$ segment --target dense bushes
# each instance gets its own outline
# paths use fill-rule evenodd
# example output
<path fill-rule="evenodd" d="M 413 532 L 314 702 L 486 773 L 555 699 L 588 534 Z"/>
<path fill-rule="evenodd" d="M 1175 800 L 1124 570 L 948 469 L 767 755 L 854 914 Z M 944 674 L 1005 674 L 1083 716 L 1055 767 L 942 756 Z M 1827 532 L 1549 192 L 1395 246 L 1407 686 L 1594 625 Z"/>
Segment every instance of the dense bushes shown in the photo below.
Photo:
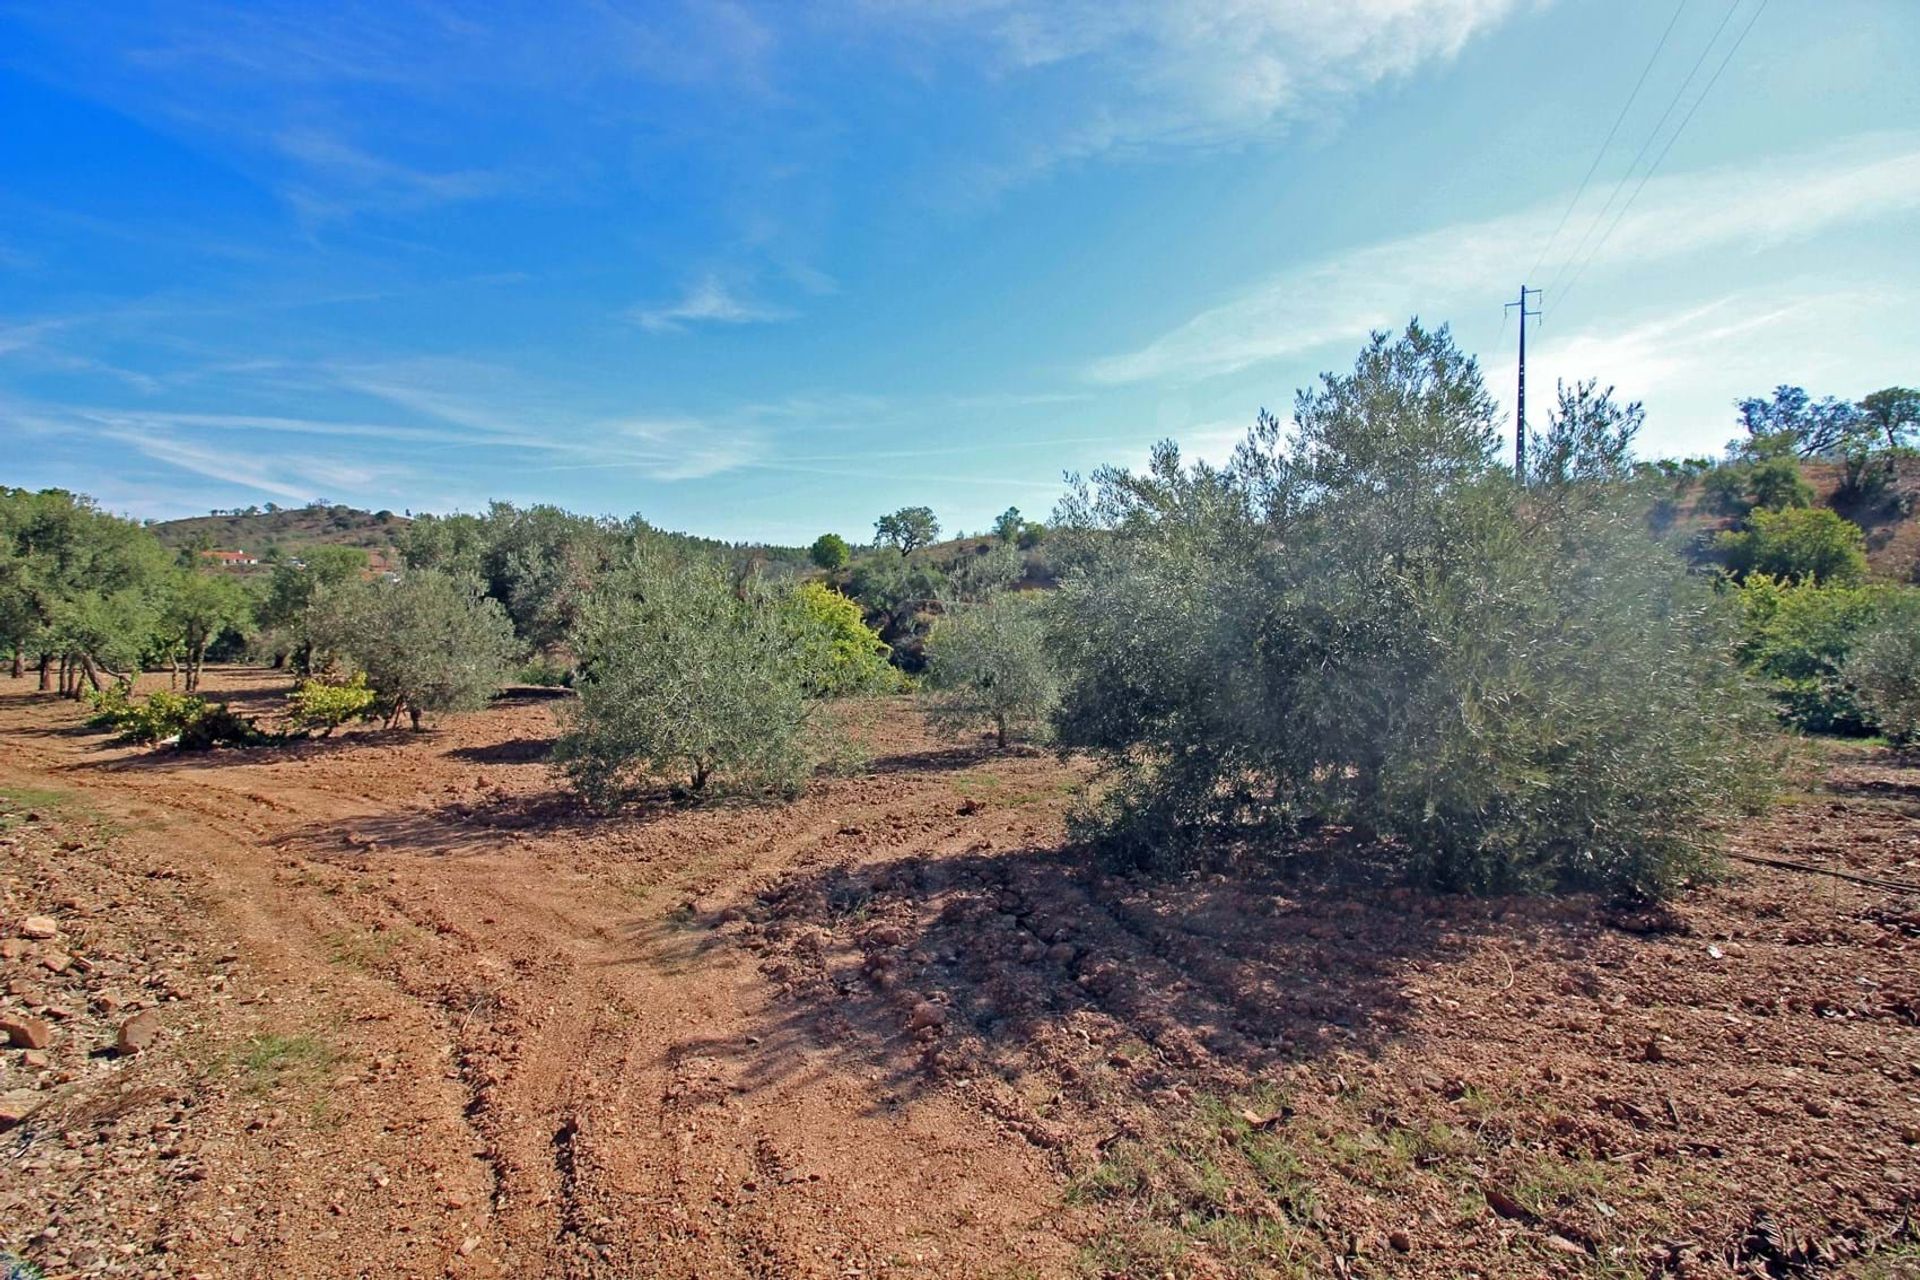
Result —
<path fill-rule="evenodd" d="M 801 660 L 807 692 L 812 696 L 827 697 L 899 689 L 901 677 L 888 663 L 890 649 L 864 621 L 858 604 L 822 583 L 810 581 L 800 584 L 793 593 L 794 621 L 804 653 Z"/>
<path fill-rule="evenodd" d="M 133 700 L 125 684 L 117 684 L 89 696 L 92 710 L 88 723 L 94 727 L 116 731 L 123 740 L 139 743 L 174 742 L 183 750 L 205 750 L 217 745 L 254 745 L 267 739 L 251 721 L 231 711 L 227 704 L 210 702 L 197 696 L 158 690 L 144 700 Z"/>
<path fill-rule="evenodd" d="M 1824 586 L 1812 581 L 1795 582 L 1756 573 L 1731 590 L 1739 609 L 1740 629 L 1736 652 L 1775 697 L 1782 719 L 1798 728 L 1812 732 L 1861 733 L 1872 727 L 1843 671 L 1859 636 L 1879 619 L 1891 596 L 1890 587 Z"/>
<path fill-rule="evenodd" d="M 1434 883 L 1471 888 L 1592 886 L 1622 892 L 1656 893 L 1712 862 L 1712 819 L 1764 792 L 1769 779 L 1758 702 L 1732 659 L 1725 606 L 1647 533 L 1645 510 L 1628 487 L 1603 480 L 1522 490 L 1495 463 L 1494 411 L 1475 366 L 1447 337 L 1412 326 L 1398 341 L 1378 334 L 1348 374 L 1299 395 L 1292 440 L 1266 414 L 1229 468 L 1187 467 L 1164 445 L 1145 474 L 1105 470 L 1063 505 L 1063 598 L 1055 637 L 1068 677 L 1058 722 L 1062 744 L 1095 753 L 1110 782 L 1084 828 L 1116 850 L 1153 862 L 1191 863 L 1243 841 L 1328 822 L 1349 825 Z M 1570 476 L 1582 474 L 1592 442 L 1631 436 L 1632 422 L 1604 396 L 1589 397 L 1571 422 L 1564 406 L 1549 432 Z"/>

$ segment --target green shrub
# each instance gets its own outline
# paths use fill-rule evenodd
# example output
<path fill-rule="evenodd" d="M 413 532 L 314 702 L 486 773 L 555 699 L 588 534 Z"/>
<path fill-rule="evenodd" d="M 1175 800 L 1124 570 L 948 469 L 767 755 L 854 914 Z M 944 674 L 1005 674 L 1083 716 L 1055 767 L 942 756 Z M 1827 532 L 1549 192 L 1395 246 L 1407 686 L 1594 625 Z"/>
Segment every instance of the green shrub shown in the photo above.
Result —
<path fill-rule="evenodd" d="M 176 740 L 182 750 L 203 750 L 219 744 L 251 745 L 267 740 L 252 722 L 232 712 L 225 704 L 211 703 L 196 695 L 184 695 L 162 690 L 141 701 L 111 697 L 103 692 L 90 723 L 117 730 L 124 741 L 148 743 Z"/>
<path fill-rule="evenodd" d="M 122 680 L 85 695 L 91 711 L 85 722 L 91 727 L 104 730 L 121 730 L 132 709 L 130 681 Z"/>
<path fill-rule="evenodd" d="M 817 581 L 802 582 L 794 591 L 794 619 L 799 629 L 798 641 L 806 651 L 802 664 L 808 693 L 818 697 L 894 691 L 901 687 L 901 675 L 888 664 L 890 649 L 865 622 L 859 605 L 839 592 Z"/>
<path fill-rule="evenodd" d="M 1750 513 L 1745 529 L 1722 533 L 1715 542 L 1730 571 L 1738 577 L 1759 573 L 1786 579 L 1849 585 L 1863 580 L 1867 571 L 1864 531 L 1828 508 L 1788 508 L 1779 510 L 1757 509 Z"/>
<path fill-rule="evenodd" d="M 1846 681 L 1857 691 L 1858 702 L 1871 725 L 1893 741 L 1905 745 L 1920 741 L 1920 609 L 1905 601 L 1904 606 L 1889 611 L 1889 616 L 1859 637 L 1843 668 Z"/>
<path fill-rule="evenodd" d="M 1742 620 L 1736 650 L 1742 662 L 1763 681 L 1776 700 L 1783 720 L 1809 732 L 1852 734 L 1867 732 L 1870 726 L 1843 671 L 1858 638 L 1879 620 L 1890 597 L 1889 588 L 1865 586 L 1828 586 L 1813 582 L 1794 582 L 1761 574 L 1751 574 L 1732 591 Z"/>
<path fill-rule="evenodd" d="M 1339 825 L 1429 883 L 1480 890 L 1590 887 L 1625 894 L 1658 894 L 1714 864 L 1716 820 L 1763 797 L 1771 778 L 1765 707 L 1731 655 L 1731 609 L 1647 532 L 1645 502 L 1630 482 L 1596 480 L 1521 490 L 1497 461 L 1496 413 L 1475 366 L 1446 336 L 1413 326 L 1398 341 L 1377 334 L 1351 373 L 1298 396 L 1293 432 L 1265 414 L 1229 468 L 1183 467 L 1172 445 L 1159 447 L 1146 474 L 1106 470 L 1063 503 L 1054 531 L 1063 573 L 1055 640 L 1067 677 L 1057 724 L 1062 744 L 1094 753 L 1107 783 L 1078 828 L 1124 856 L 1179 867 L 1262 846 L 1305 826 Z M 1604 474 L 1605 459 L 1566 458 L 1567 475 Z M 1617 410 L 1592 402 L 1584 411 L 1621 425 Z"/>
<path fill-rule="evenodd" d="M 572 668 L 547 656 L 541 655 L 529 660 L 516 672 L 516 681 L 521 684 L 549 688 L 565 687 L 571 683 Z"/>
<path fill-rule="evenodd" d="M 926 645 L 932 716 L 936 724 L 956 734 L 991 726 L 999 746 L 1005 748 L 1013 737 L 1040 737 L 1059 698 L 1059 680 L 1048 646 L 1046 600 L 1037 594 L 1002 592 L 981 603 L 957 605 L 935 623 Z"/>
<path fill-rule="evenodd" d="M 1748 476 L 1748 488 L 1753 506 L 1772 511 L 1810 507 L 1815 495 L 1812 486 L 1803 478 L 1798 461 L 1790 456 L 1774 456 L 1753 464 Z"/>
<path fill-rule="evenodd" d="M 377 694 L 368 685 L 364 673 L 357 672 L 349 680 L 341 681 L 310 679 L 302 682 L 289 697 L 289 721 L 295 728 L 308 731 L 318 729 L 320 738 L 328 737 L 334 729 L 354 719 L 374 717 Z"/>

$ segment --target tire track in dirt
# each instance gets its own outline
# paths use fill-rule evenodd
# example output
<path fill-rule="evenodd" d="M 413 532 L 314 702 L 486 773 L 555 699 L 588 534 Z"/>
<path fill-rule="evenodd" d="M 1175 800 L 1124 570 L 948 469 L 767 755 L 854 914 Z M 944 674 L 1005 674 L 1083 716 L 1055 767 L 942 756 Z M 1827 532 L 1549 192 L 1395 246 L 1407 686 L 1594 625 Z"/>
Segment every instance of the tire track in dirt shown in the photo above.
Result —
<path fill-rule="evenodd" d="M 399 1040 L 448 1067 L 443 1116 L 468 1136 L 419 1157 L 421 1167 L 470 1163 L 487 1222 L 465 1261 L 525 1274 L 584 1276 L 836 1276 L 892 1263 L 899 1274 L 986 1274 L 1019 1252 L 1063 1266 L 1073 1247 L 1050 1229 L 1060 1193 L 1053 1167 L 940 1093 L 888 1102 L 883 1072 L 851 1077 L 835 1050 L 831 1020 L 795 1019 L 746 952 L 715 942 L 713 916 L 748 888 L 784 871 L 872 853 L 902 854 L 1004 837 L 1013 819 L 962 801 L 951 781 L 979 758 L 961 755 L 955 768 L 824 783 L 784 811 L 715 808 L 628 823 L 590 824 L 556 813 L 541 769 L 473 765 L 457 758 L 472 745 L 544 735 L 545 708 L 513 707 L 469 718 L 424 739 L 397 738 L 164 763 L 65 737 L 39 740 L 32 768 L 46 777 L 80 780 L 109 808 L 159 810 L 181 859 L 201 864 L 239 935 L 268 953 L 289 984 L 321 990 L 336 1015 L 390 1049 Z M 395 1121 L 384 1087 L 355 1091 L 369 1128 Z M 368 1224 L 351 1224 L 363 1260 L 398 1256 Z M 273 1262 L 291 1276 L 316 1263 L 280 1253 Z"/>

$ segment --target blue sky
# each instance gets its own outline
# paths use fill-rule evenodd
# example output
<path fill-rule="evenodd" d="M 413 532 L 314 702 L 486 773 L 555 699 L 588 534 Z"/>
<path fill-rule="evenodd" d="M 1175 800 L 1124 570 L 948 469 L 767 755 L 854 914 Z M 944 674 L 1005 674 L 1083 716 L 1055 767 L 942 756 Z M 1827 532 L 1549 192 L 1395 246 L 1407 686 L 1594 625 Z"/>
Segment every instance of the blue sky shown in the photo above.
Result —
<path fill-rule="evenodd" d="M 1545 320 L 1530 335 L 1534 422 L 1557 377 L 1598 377 L 1648 404 L 1645 454 L 1716 452 L 1733 432 L 1731 400 L 1785 381 L 1845 397 L 1920 378 L 1920 5 L 1901 0 L 1193 0 L 819 0 L 815 3 L 103 3 L 0 5 L 0 483 L 77 488 L 143 517 L 320 497 L 379 509 L 472 510 L 492 498 L 551 502 L 726 538 L 804 541 L 829 528 L 864 541 L 881 511 L 925 502 L 953 529 L 983 527 L 1008 504 L 1045 514 L 1066 471 L 1141 460 L 1158 437 L 1221 458 L 1263 404 L 1282 411 L 1319 370 L 1345 367 L 1371 327 L 1447 321 L 1510 401 L 1515 330 L 1501 308 L 1523 281 L 1547 288 Z"/>

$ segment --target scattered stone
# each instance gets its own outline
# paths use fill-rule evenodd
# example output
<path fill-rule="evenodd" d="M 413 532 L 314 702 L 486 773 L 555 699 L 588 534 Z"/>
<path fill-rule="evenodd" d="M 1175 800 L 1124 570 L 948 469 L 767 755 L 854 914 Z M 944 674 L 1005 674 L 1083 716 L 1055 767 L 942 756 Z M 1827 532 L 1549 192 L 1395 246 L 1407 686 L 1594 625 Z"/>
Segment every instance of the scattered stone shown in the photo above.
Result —
<path fill-rule="evenodd" d="M 22 1063 L 26 1068 L 38 1070 L 47 1068 L 50 1064 L 50 1056 L 42 1050 L 27 1050 L 22 1056 Z"/>
<path fill-rule="evenodd" d="M 54 974 L 60 974 L 66 972 L 72 965 L 72 958 L 63 952 L 55 951 L 50 951 L 41 957 L 40 964 Z"/>
<path fill-rule="evenodd" d="M 1395 1230 L 1389 1233 L 1388 1240 L 1389 1245 L 1396 1251 L 1403 1254 L 1412 1252 L 1413 1242 L 1409 1233 L 1403 1230 Z"/>
<path fill-rule="evenodd" d="M 931 1027 L 936 1028 L 944 1025 L 947 1016 L 945 1009 L 926 1001 L 916 1003 L 908 1016 L 908 1030 L 917 1030 Z"/>
<path fill-rule="evenodd" d="M 23 957 L 28 949 L 27 944 L 24 940 L 17 938 L 0 939 L 0 961 L 14 961 Z"/>
<path fill-rule="evenodd" d="M 0 1133 L 9 1130 L 19 1125 L 35 1111 L 43 1100 L 43 1096 L 34 1090 L 17 1090 L 0 1095 Z"/>
<path fill-rule="evenodd" d="M 14 1047 L 32 1050 L 43 1050 L 51 1043 L 52 1029 L 48 1023 L 39 1019 L 22 1016 L 9 1016 L 0 1019 L 0 1033 L 4 1033 L 8 1044 Z"/>
<path fill-rule="evenodd" d="M 477 1249 L 481 1242 L 481 1236 L 473 1235 L 465 1238 L 458 1247 L 456 1253 L 461 1257 L 466 1257 L 470 1255 Z"/>
<path fill-rule="evenodd" d="M 49 940 L 59 935 L 59 928 L 57 923 L 52 917 L 35 916 L 24 919 L 19 930 L 22 937 L 37 940 Z"/>
<path fill-rule="evenodd" d="M 116 1039 L 116 1051 L 122 1055 L 131 1055 L 141 1052 L 150 1046 L 160 1031 L 160 1019 L 154 1011 L 148 1010 L 137 1014 L 122 1024 Z"/>

